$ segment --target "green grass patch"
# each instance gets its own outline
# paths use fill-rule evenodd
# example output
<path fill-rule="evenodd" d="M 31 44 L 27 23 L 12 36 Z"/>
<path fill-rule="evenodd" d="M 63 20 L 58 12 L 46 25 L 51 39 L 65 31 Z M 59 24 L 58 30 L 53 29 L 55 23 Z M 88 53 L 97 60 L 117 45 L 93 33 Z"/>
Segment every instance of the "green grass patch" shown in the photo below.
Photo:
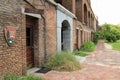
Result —
<path fill-rule="evenodd" d="M 87 52 L 79 51 L 73 51 L 73 54 L 78 56 L 85 57 L 89 55 L 90 54 L 85 53 Z"/>
<path fill-rule="evenodd" d="M 120 40 L 119 40 L 115 42 L 108 42 L 111 46 L 112 44 L 113 50 L 117 50 L 120 51 Z"/>
<path fill-rule="evenodd" d="M 30 76 L 26 76 L 22 77 L 13 75 L 9 75 L 7 76 L 6 76 L 2 79 L 0 79 L 1 80 L 45 80 L 45 79 L 32 76 L 28 75 Z"/>
<path fill-rule="evenodd" d="M 58 53 L 54 55 L 46 62 L 44 66 L 50 68 L 54 70 L 61 71 L 72 71 L 81 69 L 80 63 L 76 60 L 75 56 L 69 53 L 63 52 L 59 53 Z"/>
<path fill-rule="evenodd" d="M 91 41 L 87 42 L 86 42 L 82 45 L 80 50 L 86 52 L 91 52 L 95 50 L 95 44 Z"/>

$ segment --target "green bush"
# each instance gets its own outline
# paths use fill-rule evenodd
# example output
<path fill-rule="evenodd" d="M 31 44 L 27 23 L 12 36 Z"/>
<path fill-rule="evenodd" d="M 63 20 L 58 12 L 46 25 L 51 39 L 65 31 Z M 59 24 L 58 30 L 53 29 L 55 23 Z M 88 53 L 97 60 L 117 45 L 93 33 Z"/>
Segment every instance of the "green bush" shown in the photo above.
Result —
<path fill-rule="evenodd" d="M 73 51 L 73 55 L 75 55 L 83 57 L 90 55 L 86 53 L 87 52 L 79 51 Z"/>
<path fill-rule="evenodd" d="M 44 79 L 36 77 L 30 76 L 31 75 L 22 77 L 13 75 L 9 75 L 7 76 L 6 76 L 2 79 L 0 79 L 1 80 L 44 80 Z"/>
<path fill-rule="evenodd" d="M 93 41 L 96 43 L 98 42 L 96 41 L 103 39 L 108 41 L 109 42 L 115 42 L 120 39 L 120 27 L 116 26 L 118 25 L 107 24 L 103 24 L 102 27 L 102 29 L 94 33 L 94 37 Z"/>
<path fill-rule="evenodd" d="M 97 44 L 98 40 L 103 39 L 105 39 L 105 36 L 102 31 L 98 31 L 94 33 L 93 40 L 94 43 Z"/>
<path fill-rule="evenodd" d="M 87 52 L 91 52 L 95 50 L 95 44 L 91 41 L 87 42 L 86 42 L 82 45 L 80 50 Z"/>
<path fill-rule="evenodd" d="M 76 59 L 74 56 L 74 55 L 64 52 L 60 52 L 62 53 L 58 53 L 54 55 L 46 62 L 44 66 L 50 68 L 54 70 L 63 71 L 72 71 L 77 70 L 81 68 L 80 65 L 80 64 Z"/>

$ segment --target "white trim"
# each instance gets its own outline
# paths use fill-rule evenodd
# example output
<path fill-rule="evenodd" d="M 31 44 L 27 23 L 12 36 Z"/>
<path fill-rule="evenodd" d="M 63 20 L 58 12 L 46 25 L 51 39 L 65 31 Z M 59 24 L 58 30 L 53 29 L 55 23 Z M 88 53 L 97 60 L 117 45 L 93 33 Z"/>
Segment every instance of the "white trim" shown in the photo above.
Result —
<path fill-rule="evenodd" d="M 23 14 L 28 15 L 33 17 L 40 18 L 41 20 L 41 15 L 39 14 L 29 13 L 25 12 L 25 8 L 22 7 L 21 9 Z"/>
<path fill-rule="evenodd" d="M 69 24 L 70 28 L 69 26 L 70 30 L 70 43 L 69 52 L 72 52 L 73 50 L 73 33 L 72 35 L 73 31 L 73 18 L 63 13 L 62 11 L 58 10 L 57 11 L 57 52 L 61 52 L 61 34 L 62 22 L 65 20 L 67 20 Z"/>
<path fill-rule="evenodd" d="M 47 0 L 47 1 L 56 6 L 57 6 L 57 3 L 53 0 Z"/>

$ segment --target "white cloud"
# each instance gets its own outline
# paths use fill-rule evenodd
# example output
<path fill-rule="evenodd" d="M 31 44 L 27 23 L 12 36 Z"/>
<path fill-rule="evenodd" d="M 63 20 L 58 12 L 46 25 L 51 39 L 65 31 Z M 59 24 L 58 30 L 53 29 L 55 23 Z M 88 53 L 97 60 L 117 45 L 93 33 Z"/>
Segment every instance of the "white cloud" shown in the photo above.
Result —
<path fill-rule="evenodd" d="M 98 16 L 99 22 L 101 24 L 106 23 L 104 22 L 109 23 L 116 24 L 120 23 L 120 8 L 119 10 L 120 6 L 120 0 L 91 0 L 91 5 L 95 14 Z"/>

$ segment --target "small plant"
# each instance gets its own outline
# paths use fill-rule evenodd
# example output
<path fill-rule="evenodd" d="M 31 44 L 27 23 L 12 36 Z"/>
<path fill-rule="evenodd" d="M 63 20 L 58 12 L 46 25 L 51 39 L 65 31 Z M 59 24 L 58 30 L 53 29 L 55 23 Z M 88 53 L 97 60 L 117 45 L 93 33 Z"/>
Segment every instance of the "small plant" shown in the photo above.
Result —
<path fill-rule="evenodd" d="M 73 51 L 73 54 L 79 56 L 84 57 L 90 55 L 86 53 L 87 52 L 79 51 Z"/>
<path fill-rule="evenodd" d="M 1 80 L 44 80 L 44 79 L 36 77 L 30 76 L 31 75 L 22 77 L 13 75 L 9 75 L 7 76 L 6 76 L 2 79 L 0 79 Z"/>
<path fill-rule="evenodd" d="M 28 75 L 30 76 L 23 77 L 22 80 L 44 80 L 41 78 L 35 77 Z"/>
<path fill-rule="evenodd" d="M 13 75 L 7 75 L 9 76 L 5 76 L 2 80 L 20 80 L 20 77 Z"/>
<path fill-rule="evenodd" d="M 82 45 L 80 50 L 83 51 L 87 52 L 91 52 L 94 51 L 95 47 L 95 44 L 91 41 L 87 42 L 86 42 Z"/>
<path fill-rule="evenodd" d="M 48 60 L 44 66 L 50 68 L 54 70 L 63 71 L 70 71 L 79 70 L 81 68 L 80 65 L 80 64 L 76 59 L 74 55 L 64 52 L 60 52 L 62 53 L 58 53 L 54 55 Z"/>

